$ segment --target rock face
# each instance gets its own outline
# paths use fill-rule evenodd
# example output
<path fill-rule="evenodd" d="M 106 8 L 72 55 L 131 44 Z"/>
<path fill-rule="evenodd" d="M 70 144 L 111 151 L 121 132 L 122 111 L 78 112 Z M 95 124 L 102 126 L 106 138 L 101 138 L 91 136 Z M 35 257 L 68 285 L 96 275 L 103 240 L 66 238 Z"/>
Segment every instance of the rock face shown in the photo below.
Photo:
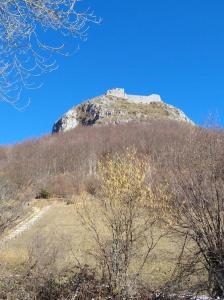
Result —
<path fill-rule="evenodd" d="M 102 124 L 116 124 L 134 121 L 139 122 L 141 121 L 146 122 L 153 119 L 169 119 L 179 121 L 187 122 L 193 125 L 194 123 L 180 110 L 163 102 L 160 96 L 155 94 L 148 96 L 129 95 L 125 93 L 124 89 L 113 89 L 108 91 L 103 95 L 97 97 L 82 103 L 73 108 L 66 113 L 54 124 L 52 132 L 54 133 L 67 131 L 76 127 L 79 125 L 86 125 L 84 126 Z"/>

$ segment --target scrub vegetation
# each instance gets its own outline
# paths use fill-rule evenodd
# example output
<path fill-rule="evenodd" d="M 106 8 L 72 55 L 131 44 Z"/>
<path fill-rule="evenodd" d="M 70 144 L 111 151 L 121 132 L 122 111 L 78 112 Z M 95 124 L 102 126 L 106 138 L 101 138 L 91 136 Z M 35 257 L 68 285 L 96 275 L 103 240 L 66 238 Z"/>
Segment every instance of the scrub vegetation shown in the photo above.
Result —
<path fill-rule="evenodd" d="M 51 206 L 44 216 L 29 230 L 0 248 L 0 260 L 3 267 L 1 272 L 0 299 L 7 299 L 184 299 L 199 295 L 207 295 L 214 299 L 224 297 L 224 247 L 223 243 L 224 227 L 223 211 L 224 207 L 223 189 L 224 183 L 224 135 L 222 130 L 206 129 L 173 121 L 154 120 L 149 123 L 132 123 L 114 126 L 80 127 L 65 133 L 60 133 L 15 145 L 0 148 L 0 201 L 1 240 L 35 207 Z"/>

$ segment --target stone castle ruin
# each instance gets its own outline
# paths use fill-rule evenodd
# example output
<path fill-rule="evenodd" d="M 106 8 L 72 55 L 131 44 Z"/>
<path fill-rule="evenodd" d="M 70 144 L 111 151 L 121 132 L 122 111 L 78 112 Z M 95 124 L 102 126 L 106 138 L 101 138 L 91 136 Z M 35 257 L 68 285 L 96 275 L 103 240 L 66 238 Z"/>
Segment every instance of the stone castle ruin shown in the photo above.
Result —
<path fill-rule="evenodd" d="M 146 96 L 138 95 L 128 95 L 122 87 L 109 90 L 104 94 L 85 101 L 72 108 L 54 123 L 52 133 L 70 130 L 78 126 L 85 126 L 113 124 L 118 124 L 130 122 L 146 122 L 157 119 L 167 119 L 186 122 L 193 125 L 194 123 L 180 110 L 162 101 L 160 96 L 156 94 Z"/>
<path fill-rule="evenodd" d="M 146 103 L 158 102 L 162 102 L 160 95 L 154 94 L 148 96 L 132 95 L 126 94 L 124 89 L 122 88 L 114 88 L 116 89 L 111 89 L 107 91 L 105 95 L 108 96 L 125 99 L 129 101 L 129 102 L 140 103 Z"/>

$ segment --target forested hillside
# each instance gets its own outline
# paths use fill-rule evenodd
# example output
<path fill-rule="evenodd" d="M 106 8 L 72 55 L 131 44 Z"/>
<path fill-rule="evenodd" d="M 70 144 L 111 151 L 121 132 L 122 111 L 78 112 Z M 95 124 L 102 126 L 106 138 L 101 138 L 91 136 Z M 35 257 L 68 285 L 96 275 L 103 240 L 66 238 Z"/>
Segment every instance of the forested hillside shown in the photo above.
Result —
<path fill-rule="evenodd" d="M 5 285 L 1 297 L 10 294 L 13 300 L 14 286 L 25 291 L 21 292 L 21 299 L 71 299 L 76 294 L 79 299 L 90 299 L 90 294 L 99 299 L 138 299 L 177 299 L 178 295 L 203 293 L 214 297 L 223 296 L 224 286 L 223 268 L 224 200 L 224 135 L 221 129 L 207 129 L 180 122 L 160 120 L 144 123 L 131 123 L 120 125 L 107 125 L 95 127 L 78 127 L 71 131 L 47 136 L 11 146 L 0 148 L 0 165 L 1 233 L 2 237 L 26 214 L 28 206 L 35 199 L 57 199 L 57 203 L 64 203 L 74 208 L 74 218 L 81 217 L 80 234 L 86 228 L 91 242 L 91 249 L 79 249 L 79 252 L 91 254 L 91 266 L 83 265 L 75 259 L 72 264 L 76 271 L 67 270 L 53 271 L 44 276 L 37 262 L 28 257 L 22 268 L 18 266 L 17 274 L 21 280 L 5 277 L 2 282 L 10 282 L 10 292 Z M 170 248 L 171 257 L 166 261 L 162 254 Z M 35 281 L 35 290 L 27 283 Z M 68 210 L 59 205 L 61 214 Z M 160 254 L 163 264 L 158 269 Z M 155 298 L 154 289 L 160 289 Z M 150 270 L 154 264 L 156 273 Z M 47 260 L 48 267 L 53 262 Z M 175 240 L 176 246 L 172 246 Z"/>

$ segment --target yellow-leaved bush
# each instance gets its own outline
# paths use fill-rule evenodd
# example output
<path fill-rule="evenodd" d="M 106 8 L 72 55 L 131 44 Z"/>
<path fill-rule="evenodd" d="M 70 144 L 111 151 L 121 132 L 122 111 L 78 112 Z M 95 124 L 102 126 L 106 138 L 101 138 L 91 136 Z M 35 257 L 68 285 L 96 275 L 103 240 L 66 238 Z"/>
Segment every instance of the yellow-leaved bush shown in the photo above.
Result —
<path fill-rule="evenodd" d="M 138 154 L 135 149 L 128 149 L 122 154 L 107 155 L 98 163 L 97 170 L 97 174 L 100 185 L 96 198 L 83 194 L 81 206 L 80 215 L 84 224 L 91 234 L 95 242 L 95 246 L 90 251 L 96 260 L 104 278 L 108 284 L 113 295 L 123 295 L 123 298 L 129 299 L 135 285 L 137 277 L 142 273 L 151 253 L 164 233 L 157 230 L 157 222 L 159 219 L 158 206 L 150 185 L 151 181 L 151 174 L 150 161 L 149 157 Z"/>
<path fill-rule="evenodd" d="M 152 201 L 151 189 L 147 186 L 146 181 L 149 180 L 150 174 L 150 169 L 149 158 L 145 156 L 140 158 L 137 155 L 136 150 L 132 149 L 132 150 L 127 149 L 126 153 L 121 155 L 117 154 L 113 157 L 107 155 L 103 160 L 98 163 L 98 175 L 101 181 L 101 194 L 109 200 L 111 207 L 117 207 L 121 208 L 131 204 L 136 205 L 147 205 L 147 202 Z"/>

